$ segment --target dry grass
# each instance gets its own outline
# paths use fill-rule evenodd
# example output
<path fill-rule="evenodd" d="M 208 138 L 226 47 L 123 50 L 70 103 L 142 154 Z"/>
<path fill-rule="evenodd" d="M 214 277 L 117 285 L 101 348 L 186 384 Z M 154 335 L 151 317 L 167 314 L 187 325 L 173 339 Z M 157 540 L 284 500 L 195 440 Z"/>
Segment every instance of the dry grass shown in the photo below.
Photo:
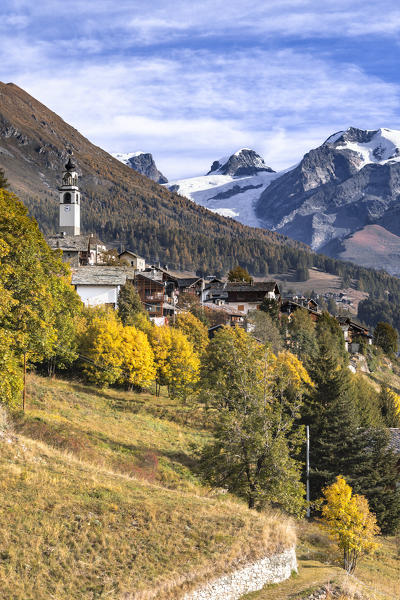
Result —
<path fill-rule="evenodd" d="M 158 399 L 149 395 L 129 396 L 109 390 L 104 392 L 61 381 L 49 382 L 33 375 L 30 380 L 30 397 L 26 419 L 19 419 L 17 438 L 0 439 L 0 598 L 6 600 L 95 600 L 99 599 L 128 600 L 173 599 L 205 579 L 230 570 L 239 564 L 288 547 L 295 542 L 294 529 L 289 521 L 277 513 L 261 514 L 250 511 L 241 503 L 222 495 L 210 497 L 191 471 L 190 464 L 178 463 L 177 455 L 183 454 L 195 462 L 191 447 L 202 443 L 208 434 L 190 424 L 190 415 L 185 416 L 186 426 L 172 421 L 174 408 L 167 398 Z M 151 478 L 122 468 L 119 459 L 126 451 L 135 466 L 143 453 L 157 449 L 159 462 L 165 461 Z M 178 482 L 163 484 L 162 469 L 176 474 Z M 165 411 L 166 418 L 153 416 Z M 123 400 L 123 406 L 116 405 L 116 400 Z M 29 439 L 29 434 L 41 439 Z"/>
<path fill-rule="evenodd" d="M 44 442 L 54 447 L 68 451 L 84 460 L 102 467 L 164 485 L 171 488 L 189 489 L 203 493 L 194 472 L 197 451 L 203 446 L 209 434 L 201 426 L 204 420 L 201 410 L 184 407 L 164 396 L 159 399 L 148 393 L 140 394 L 109 389 L 105 390 L 63 380 L 52 380 L 30 375 L 28 382 L 28 400 L 26 413 L 16 421 L 16 429 L 24 435 Z"/>

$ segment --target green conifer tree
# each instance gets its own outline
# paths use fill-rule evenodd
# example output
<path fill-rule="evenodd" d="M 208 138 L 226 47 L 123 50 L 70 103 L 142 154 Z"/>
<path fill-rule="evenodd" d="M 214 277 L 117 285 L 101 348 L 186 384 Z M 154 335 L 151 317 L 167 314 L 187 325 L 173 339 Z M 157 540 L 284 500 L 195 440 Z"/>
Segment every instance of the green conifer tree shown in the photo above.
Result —
<path fill-rule="evenodd" d="M 121 320 L 124 325 L 133 325 L 135 321 L 135 315 L 144 312 L 144 308 L 137 291 L 133 284 L 129 281 L 121 288 L 118 297 L 118 314 Z"/>
<path fill-rule="evenodd" d="M 3 169 L 0 168 L 0 188 L 6 189 L 8 186 L 8 181 L 6 177 L 5 178 L 5 173 Z"/>
<path fill-rule="evenodd" d="M 332 343 L 332 336 L 328 330 L 325 335 L 320 334 L 318 355 L 309 367 L 311 377 L 315 385 L 314 389 L 305 405 L 304 416 L 304 421 L 309 423 L 311 440 L 310 451 L 310 483 L 311 499 L 315 500 L 320 497 L 322 488 L 334 482 L 337 475 L 342 475 L 351 480 L 353 465 L 362 459 L 363 445 L 361 438 L 361 432 L 358 428 L 357 414 L 350 397 L 351 383 L 349 370 L 343 363 L 343 358 Z"/>
<path fill-rule="evenodd" d="M 400 526 L 400 490 L 396 486 L 398 480 L 397 457 L 389 444 L 390 440 L 390 434 L 388 430 L 383 428 L 368 428 L 363 430 L 364 448 L 363 460 L 356 464 L 353 476 L 353 487 L 355 491 L 366 496 L 371 509 L 376 515 L 379 527 L 384 535 L 391 535 L 397 532 Z"/>

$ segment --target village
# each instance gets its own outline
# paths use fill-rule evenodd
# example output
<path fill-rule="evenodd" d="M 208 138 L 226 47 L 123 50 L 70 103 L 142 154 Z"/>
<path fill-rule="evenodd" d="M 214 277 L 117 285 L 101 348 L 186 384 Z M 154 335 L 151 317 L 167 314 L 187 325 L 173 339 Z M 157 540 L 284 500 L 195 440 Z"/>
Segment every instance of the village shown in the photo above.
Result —
<path fill-rule="evenodd" d="M 193 273 L 171 270 L 168 265 L 150 264 L 131 249 L 125 248 L 118 252 L 101 241 L 95 233 L 81 234 L 81 195 L 79 189 L 77 168 L 71 155 L 65 167 L 59 189 L 59 232 L 46 239 L 52 249 L 62 251 L 62 259 L 71 266 L 72 274 L 71 282 L 85 306 L 105 305 L 117 309 L 120 289 L 128 282 L 133 284 L 150 319 L 158 326 L 174 322 L 186 301 L 196 301 L 206 310 L 212 324 L 209 330 L 209 338 L 224 325 L 239 326 L 248 330 L 252 327 L 247 318 L 249 311 L 259 310 L 263 300 L 275 301 L 279 308 L 279 315 L 286 315 L 289 321 L 296 310 L 306 309 L 315 323 L 324 312 L 317 299 L 292 294 L 282 295 L 278 282 L 269 280 L 231 281 L 213 276 L 199 277 Z M 362 342 L 372 345 L 372 336 L 368 329 L 352 320 L 350 316 L 336 316 L 344 336 L 346 349 L 352 354 L 358 353 Z M 348 303 L 347 296 L 337 293 L 334 299 L 339 302 Z"/>

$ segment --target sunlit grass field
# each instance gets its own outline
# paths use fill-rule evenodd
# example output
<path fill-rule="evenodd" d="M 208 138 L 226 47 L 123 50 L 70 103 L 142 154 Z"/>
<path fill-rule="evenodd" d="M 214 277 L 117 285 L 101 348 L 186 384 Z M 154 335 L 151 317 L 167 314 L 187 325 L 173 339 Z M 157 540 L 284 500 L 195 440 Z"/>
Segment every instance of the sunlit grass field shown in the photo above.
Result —
<path fill-rule="evenodd" d="M 31 374 L 26 414 L 18 417 L 13 431 L 8 430 L 0 435 L 0 598 L 10 600 L 67 600 L 180 598 L 184 590 L 197 585 L 205 579 L 232 569 L 243 561 L 252 560 L 292 545 L 296 537 L 290 521 L 278 513 L 262 514 L 248 510 L 244 504 L 224 494 L 216 494 L 202 486 L 195 469 L 198 450 L 210 434 L 202 427 L 202 415 L 173 404 L 168 398 L 110 390 L 104 391 L 65 381 L 44 379 Z"/>

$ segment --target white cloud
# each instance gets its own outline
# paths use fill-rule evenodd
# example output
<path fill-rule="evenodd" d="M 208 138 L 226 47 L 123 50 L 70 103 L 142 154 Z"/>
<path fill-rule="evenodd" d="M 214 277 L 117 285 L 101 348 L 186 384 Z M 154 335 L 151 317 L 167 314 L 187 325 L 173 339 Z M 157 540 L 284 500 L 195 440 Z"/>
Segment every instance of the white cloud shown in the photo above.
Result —
<path fill-rule="evenodd" d="M 367 75 L 354 65 L 332 63 L 301 52 L 256 50 L 215 56 L 212 52 L 176 52 L 165 58 L 134 58 L 102 64 L 81 64 L 77 61 L 68 64 L 59 72 L 58 63 L 46 62 L 46 69 L 40 69 L 40 54 L 31 56 L 36 67 L 30 72 L 20 73 L 15 82 L 47 105 L 96 143 L 113 152 L 135 151 L 138 147 L 153 152 L 158 158 L 160 166 L 170 178 L 192 174 L 188 171 L 198 165 L 195 171 L 204 172 L 215 158 L 246 145 L 261 151 L 272 168 L 286 167 L 299 159 L 301 154 L 337 130 L 352 125 L 372 128 L 382 126 L 399 126 L 398 107 L 398 86 Z M 177 157 L 176 167 L 171 166 L 171 157 Z"/>
<path fill-rule="evenodd" d="M 204 0 L 200 3 L 190 3 L 185 0 L 155 0 L 148 7 L 138 0 L 99 0 L 95 3 L 70 0 L 67 4 L 46 0 L 36 3 L 19 0 L 10 4 L 7 19 L 15 28 L 3 28 L 0 43 L 3 79 L 15 82 L 43 102 L 99 145 L 112 152 L 134 151 L 141 148 L 154 154 L 161 169 L 171 178 L 205 172 L 213 160 L 242 146 L 255 147 L 273 168 L 284 168 L 298 161 L 304 152 L 320 143 L 334 131 L 353 125 L 370 128 L 382 126 L 400 127 L 398 86 L 367 74 L 357 65 L 334 61 L 325 45 L 325 54 L 287 47 L 282 49 L 277 42 L 284 35 L 299 40 L 308 37 L 396 36 L 400 25 L 400 12 L 395 1 L 369 3 L 345 0 L 258 0 L 248 3 L 238 0 Z M 261 43 L 265 41 L 275 41 L 268 50 Z"/>

